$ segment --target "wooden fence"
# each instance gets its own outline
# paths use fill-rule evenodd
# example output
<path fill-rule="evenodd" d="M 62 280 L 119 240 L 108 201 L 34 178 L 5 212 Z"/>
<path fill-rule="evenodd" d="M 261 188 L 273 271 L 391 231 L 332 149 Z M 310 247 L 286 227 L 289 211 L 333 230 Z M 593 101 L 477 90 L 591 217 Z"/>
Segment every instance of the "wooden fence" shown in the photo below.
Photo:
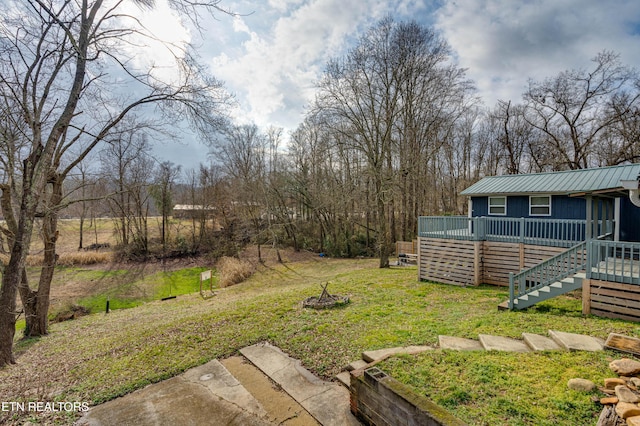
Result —
<path fill-rule="evenodd" d="M 396 241 L 396 256 L 403 254 L 418 254 L 418 240 L 414 240 L 410 242 L 408 241 Z"/>
<path fill-rule="evenodd" d="M 621 319 L 629 321 L 640 322 L 640 286 L 631 284 L 626 284 L 608 281 L 592 280 L 587 279 L 583 281 L 583 313 L 587 315 L 590 314 L 603 317 Z"/>
<path fill-rule="evenodd" d="M 511 243 L 488 241 L 476 241 L 434 238 L 419 238 L 420 253 L 419 258 L 419 279 L 457 285 L 478 285 L 482 283 L 503 286 L 509 286 L 509 273 L 528 268 L 559 253 L 563 252 L 564 248 L 548 246 L 539 246 L 520 243 Z"/>

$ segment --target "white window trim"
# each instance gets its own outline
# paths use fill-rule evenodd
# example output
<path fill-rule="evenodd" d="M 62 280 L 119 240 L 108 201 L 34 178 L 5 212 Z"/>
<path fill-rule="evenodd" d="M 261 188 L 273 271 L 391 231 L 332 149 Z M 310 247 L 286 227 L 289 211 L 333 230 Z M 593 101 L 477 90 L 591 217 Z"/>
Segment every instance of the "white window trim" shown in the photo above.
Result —
<path fill-rule="evenodd" d="M 507 197 L 505 196 L 496 196 L 492 197 L 488 197 L 488 215 L 497 216 L 506 216 L 507 214 Z M 491 212 L 491 199 L 504 199 L 504 213 L 495 213 Z"/>
<path fill-rule="evenodd" d="M 548 217 L 552 215 L 552 196 L 550 195 L 546 195 L 541 194 L 537 195 L 529 196 L 529 215 L 532 216 L 543 216 Z M 546 205 L 538 205 L 532 206 L 532 198 L 535 197 L 548 197 L 549 203 Z M 549 211 L 549 214 L 532 213 L 532 207 L 548 207 Z"/>

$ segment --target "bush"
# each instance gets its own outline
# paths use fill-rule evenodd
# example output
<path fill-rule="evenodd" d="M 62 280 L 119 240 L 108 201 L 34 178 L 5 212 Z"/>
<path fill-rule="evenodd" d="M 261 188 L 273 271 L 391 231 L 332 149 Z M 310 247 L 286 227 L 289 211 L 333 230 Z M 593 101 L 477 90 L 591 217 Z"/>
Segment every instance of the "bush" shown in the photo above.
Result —
<path fill-rule="evenodd" d="M 108 252 L 92 251 L 86 251 L 88 252 L 66 253 L 61 254 L 58 260 L 57 264 L 61 266 L 74 266 L 85 265 L 102 264 L 111 262 L 113 259 L 112 253 Z"/>
<path fill-rule="evenodd" d="M 51 322 L 55 323 L 60 322 L 76 319 L 82 316 L 88 315 L 91 311 L 87 308 L 82 306 L 76 305 L 68 305 L 56 312 L 52 315 L 50 315 Z"/>
<path fill-rule="evenodd" d="M 218 262 L 216 267 L 219 277 L 218 283 L 220 287 L 227 287 L 242 282 L 251 276 L 255 272 L 255 268 L 248 262 L 232 257 L 222 257 Z"/>

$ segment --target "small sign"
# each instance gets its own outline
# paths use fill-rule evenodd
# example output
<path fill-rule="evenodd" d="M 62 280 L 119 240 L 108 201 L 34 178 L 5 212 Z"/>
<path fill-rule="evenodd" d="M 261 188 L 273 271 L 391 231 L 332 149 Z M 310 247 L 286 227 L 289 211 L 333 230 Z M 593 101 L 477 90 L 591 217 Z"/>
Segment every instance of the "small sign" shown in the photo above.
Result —
<path fill-rule="evenodd" d="M 200 277 L 200 293 L 203 298 L 206 299 L 213 296 L 214 294 L 213 289 L 213 285 L 212 270 L 209 270 L 201 272 Z M 203 283 L 206 283 L 207 279 L 209 282 L 209 291 L 210 295 L 206 296 L 203 290 Z"/>

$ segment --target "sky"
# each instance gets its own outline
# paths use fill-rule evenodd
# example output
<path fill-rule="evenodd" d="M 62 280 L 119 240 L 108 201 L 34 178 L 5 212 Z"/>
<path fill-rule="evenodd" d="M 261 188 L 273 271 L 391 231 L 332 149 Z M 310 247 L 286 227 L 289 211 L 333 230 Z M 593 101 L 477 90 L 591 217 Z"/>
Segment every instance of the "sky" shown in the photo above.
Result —
<path fill-rule="evenodd" d="M 270 126 L 283 127 L 285 135 L 301 123 L 315 92 L 315 84 L 319 79 L 328 60 L 342 55 L 356 43 L 359 34 L 390 13 L 397 21 L 414 20 L 439 32 L 449 42 L 458 66 L 467 69 L 467 75 L 477 86 L 477 94 L 486 106 L 491 107 L 499 100 L 520 101 L 530 79 L 539 81 L 570 69 L 591 69 L 591 60 L 599 51 L 610 50 L 619 53 L 623 64 L 640 69 L 640 0 L 350 0 L 223 0 L 219 5 L 237 13 L 235 17 L 223 14 L 202 20 L 202 32 L 187 29 L 165 8 L 155 11 L 156 23 L 162 23 L 162 37 L 186 40 L 197 46 L 201 60 L 235 97 L 238 103 L 232 115 L 238 123 L 254 123 L 263 128 Z M 186 136 L 182 144 L 168 143 L 158 148 L 158 154 L 188 169 L 206 161 L 208 148 Z"/>

